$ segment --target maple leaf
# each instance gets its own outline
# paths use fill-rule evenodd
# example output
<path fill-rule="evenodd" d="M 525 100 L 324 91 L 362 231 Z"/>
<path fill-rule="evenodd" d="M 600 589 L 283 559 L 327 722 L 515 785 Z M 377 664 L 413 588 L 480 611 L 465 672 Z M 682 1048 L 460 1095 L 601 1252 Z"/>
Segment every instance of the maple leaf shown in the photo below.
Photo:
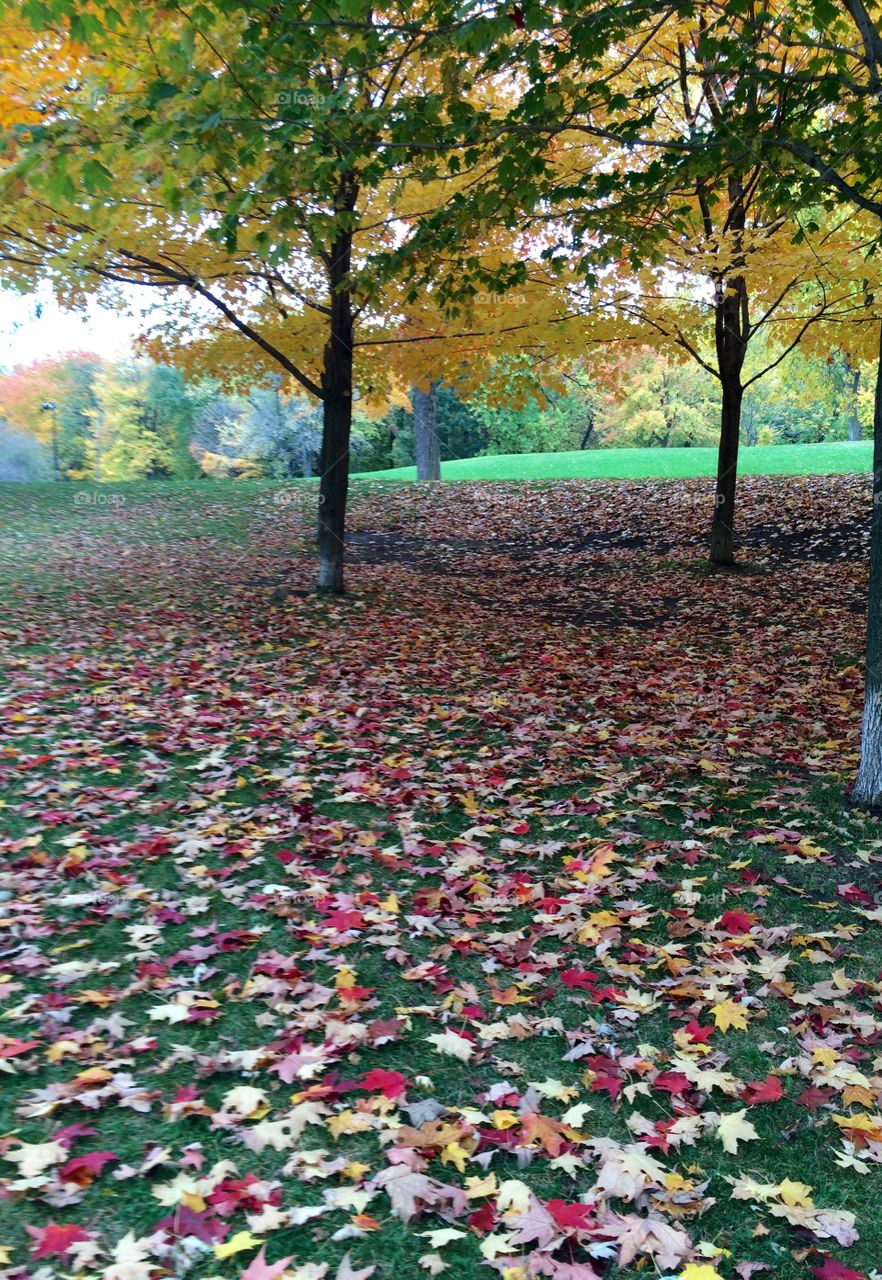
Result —
<path fill-rule="evenodd" d="M 3 1158 L 18 1165 L 20 1175 L 24 1178 L 32 1178 L 41 1174 L 45 1169 L 66 1159 L 68 1155 L 67 1148 L 57 1140 L 44 1143 L 34 1144 L 24 1142 L 4 1154 Z"/>
<path fill-rule="evenodd" d="M 748 1082 L 741 1095 L 742 1099 L 750 1106 L 778 1101 L 785 1095 L 779 1077 L 769 1074 L 765 1081 Z"/>
<path fill-rule="evenodd" d="M 36 1243 L 32 1253 L 34 1259 L 57 1255 L 65 1256 L 75 1244 L 91 1240 L 92 1236 L 82 1227 L 72 1224 L 63 1224 L 49 1223 L 45 1228 L 35 1228 L 26 1224 L 26 1229 Z"/>
<path fill-rule="evenodd" d="M 561 981 L 570 989 L 580 989 L 590 990 L 598 979 L 598 974 L 572 968 L 561 971 Z"/>
<path fill-rule="evenodd" d="M 414 1172 L 399 1164 L 382 1171 L 373 1178 L 373 1185 L 384 1189 L 389 1197 L 393 1212 L 406 1223 L 415 1217 L 423 1205 L 434 1208 L 439 1205 L 449 1206 L 458 1216 L 466 1211 L 467 1203 L 464 1193 L 457 1187 L 439 1182 L 421 1173 Z"/>
<path fill-rule="evenodd" d="M 363 1268 L 357 1269 L 353 1269 L 350 1256 L 348 1252 L 342 1257 L 335 1275 L 335 1280 L 368 1280 L 373 1274 L 376 1269 L 376 1265 L 369 1265 Z"/>
<path fill-rule="evenodd" d="M 392 1099 L 400 1097 L 406 1090 L 406 1077 L 399 1072 L 375 1068 L 366 1073 L 359 1087 L 370 1092 L 380 1092 L 386 1097 Z"/>
<path fill-rule="evenodd" d="M 757 1140 L 759 1136 L 751 1122 L 746 1119 L 746 1109 L 740 1111 L 726 1114 L 720 1118 L 716 1132 L 725 1150 L 730 1154 L 737 1154 L 739 1141 Z"/>
<path fill-rule="evenodd" d="M 618 1266 L 623 1267 L 628 1265 L 641 1253 L 646 1253 L 659 1265 L 666 1268 L 678 1265 L 691 1249 L 691 1242 L 685 1232 L 658 1218 L 641 1218 L 634 1215 L 629 1215 L 621 1218 L 615 1217 L 603 1220 L 602 1231 L 619 1241 Z"/>
<path fill-rule="evenodd" d="M 515 1215 L 505 1215 L 510 1243 L 514 1246 L 535 1242 L 540 1248 L 546 1248 L 559 1233 L 558 1224 L 546 1208 L 544 1208 L 535 1196 L 531 1194 L 526 1212 Z"/>
<path fill-rule="evenodd" d="M 238 1252 L 254 1248 L 263 1242 L 258 1238 L 254 1237 L 250 1231 L 244 1230 L 237 1233 L 229 1239 L 214 1246 L 214 1254 L 219 1259 L 224 1259 Z"/>
<path fill-rule="evenodd" d="M 475 1045 L 467 1039 L 451 1030 L 447 1030 L 442 1033 L 433 1033 L 425 1038 L 433 1044 L 437 1051 L 443 1054 L 455 1057 L 461 1061 L 468 1062 L 475 1053 Z"/>
<path fill-rule="evenodd" d="M 733 935 L 740 935 L 749 933 L 752 926 L 755 922 L 753 917 L 741 911 L 728 910 L 720 916 L 719 924 L 720 928 Z"/>
<path fill-rule="evenodd" d="M 429 1240 L 430 1247 L 433 1249 L 438 1249 L 443 1247 L 454 1240 L 465 1238 L 468 1233 L 454 1228 L 443 1228 L 419 1233 Z"/>
<path fill-rule="evenodd" d="M 244 1271 L 240 1272 L 239 1280 L 278 1280 L 283 1274 L 287 1266 L 293 1259 L 293 1255 L 284 1258 L 272 1264 L 267 1264 L 265 1256 L 265 1245 L 263 1245 L 259 1252 Z"/>
<path fill-rule="evenodd" d="M 76 1181 L 88 1186 L 94 1177 L 100 1174 L 105 1164 L 120 1159 L 114 1152 L 104 1151 L 86 1153 L 82 1156 L 72 1158 L 58 1168 L 58 1174 L 62 1181 Z"/>
<path fill-rule="evenodd" d="M 593 1210 L 592 1206 L 580 1203 L 570 1203 L 560 1200 L 553 1199 L 546 1202 L 546 1208 L 559 1226 L 566 1229 L 575 1230 L 588 1230 L 593 1222 Z"/>
<path fill-rule="evenodd" d="M 812 1267 L 811 1271 L 817 1280 L 867 1280 L 865 1273 L 856 1271 L 847 1267 L 843 1264 L 827 1256 L 820 1267 Z"/>
<path fill-rule="evenodd" d="M 747 1014 L 743 1007 L 735 1002 L 727 999 L 712 1006 L 711 1011 L 718 1029 L 725 1031 L 733 1027 L 739 1030 L 746 1030 L 748 1021 Z"/>

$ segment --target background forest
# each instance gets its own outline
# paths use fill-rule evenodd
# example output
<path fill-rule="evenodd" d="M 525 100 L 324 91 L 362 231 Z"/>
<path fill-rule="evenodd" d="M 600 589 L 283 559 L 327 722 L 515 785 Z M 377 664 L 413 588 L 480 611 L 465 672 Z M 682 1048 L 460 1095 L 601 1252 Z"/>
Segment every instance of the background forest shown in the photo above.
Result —
<path fill-rule="evenodd" d="M 46 478 L 110 481 L 198 477 L 285 478 L 315 475 L 321 443 L 321 411 L 280 377 L 233 390 L 210 378 L 188 378 L 178 369 L 145 359 L 109 362 L 85 351 L 17 366 L 0 375 L 0 479 L 16 481 Z M 710 376 L 694 363 L 678 364 L 648 348 L 628 352 L 598 368 L 576 365 L 546 384 L 515 357 L 502 362 L 484 386 L 468 397 L 445 383 L 436 384 L 436 426 L 442 460 L 520 453 L 543 453 L 615 447 L 686 447 L 715 445 L 719 432 L 716 389 Z M 860 439 L 872 423 L 872 381 L 841 353 L 824 356 L 795 353 L 745 393 L 741 433 L 745 445 L 771 445 Z M 355 470 L 366 472 L 414 464 L 413 416 L 409 396 L 402 392 L 382 417 L 355 413 L 352 445 Z"/>

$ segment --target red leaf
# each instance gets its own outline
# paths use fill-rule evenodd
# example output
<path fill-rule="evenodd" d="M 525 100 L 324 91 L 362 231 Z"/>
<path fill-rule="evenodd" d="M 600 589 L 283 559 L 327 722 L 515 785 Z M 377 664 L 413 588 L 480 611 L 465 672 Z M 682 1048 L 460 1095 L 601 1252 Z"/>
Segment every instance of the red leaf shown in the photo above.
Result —
<path fill-rule="evenodd" d="M 34 1040 L 9 1039 L 0 1044 L 0 1058 L 9 1058 L 19 1056 L 40 1045 L 40 1041 Z"/>
<path fill-rule="evenodd" d="M 750 1106 L 777 1101 L 785 1095 L 779 1078 L 769 1073 L 765 1081 L 748 1082 L 741 1094 L 741 1098 Z"/>
<path fill-rule="evenodd" d="M 75 1157 L 67 1161 L 58 1171 L 62 1180 L 84 1182 L 87 1186 L 94 1177 L 100 1174 L 105 1164 L 119 1158 L 115 1153 L 105 1151 L 91 1152 L 79 1157 Z"/>
<path fill-rule="evenodd" d="M 26 1230 L 37 1243 L 32 1256 L 37 1259 L 54 1255 L 66 1255 L 75 1243 L 88 1241 L 93 1237 L 81 1227 L 71 1224 L 60 1224 L 50 1223 L 45 1228 L 39 1229 L 26 1224 Z"/>
<path fill-rule="evenodd" d="M 833 1259 L 828 1256 L 821 1267 L 812 1268 L 812 1274 L 819 1280 L 866 1280 L 865 1273 L 856 1271 Z"/>
<path fill-rule="evenodd" d="M 678 1072 L 666 1072 L 660 1074 L 653 1082 L 654 1088 L 668 1092 L 673 1096 L 684 1093 L 691 1087 L 689 1079 L 683 1074 Z"/>
<path fill-rule="evenodd" d="M 390 1071 L 379 1068 L 375 1068 L 365 1074 L 363 1079 L 357 1087 L 372 1092 L 378 1092 L 391 1099 L 399 1098 L 406 1090 L 406 1077 L 398 1071 Z"/>
<path fill-rule="evenodd" d="M 707 1044 L 716 1029 L 714 1026 L 701 1027 L 694 1019 L 687 1024 L 685 1030 L 694 1042 Z"/>
<path fill-rule="evenodd" d="M 819 1109 L 822 1105 L 831 1102 L 834 1096 L 833 1090 L 811 1085 L 796 1098 L 797 1103 L 812 1111 Z"/>
<path fill-rule="evenodd" d="M 597 981 L 598 975 L 592 972 L 584 971 L 573 968 L 561 972 L 561 979 L 564 985 L 571 989 L 581 988 L 588 989 L 593 983 Z"/>
<path fill-rule="evenodd" d="M 546 1208 L 554 1219 L 561 1227 L 578 1230 L 587 1230 L 594 1225 L 593 1214 L 593 1206 L 580 1203 L 568 1203 L 561 1200 L 553 1199 L 546 1202 Z"/>
<path fill-rule="evenodd" d="M 733 935 L 739 935 L 749 933 L 754 922 L 753 918 L 742 911 L 736 910 L 730 910 L 723 913 L 718 926 Z"/>
<path fill-rule="evenodd" d="M 478 1209 L 469 1215 L 467 1221 L 469 1226 L 479 1232 L 484 1233 L 491 1231 L 495 1223 L 495 1214 L 494 1207 L 491 1201 L 487 1201 Z"/>

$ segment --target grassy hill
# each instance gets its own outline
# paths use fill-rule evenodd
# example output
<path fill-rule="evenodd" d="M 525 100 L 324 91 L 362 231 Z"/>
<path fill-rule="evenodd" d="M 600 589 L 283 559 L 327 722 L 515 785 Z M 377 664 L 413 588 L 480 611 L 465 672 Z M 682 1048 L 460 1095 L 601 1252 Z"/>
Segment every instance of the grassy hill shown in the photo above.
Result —
<path fill-rule="evenodd" d="M 443 478 L 448 481 L 494 480 L 498 481 L 591 478 L 629 478 L 710 476 L 716 473 L 717 451 L 712 447 L 692 448 L 624 448 L 537 454 L 509 454 L 445 462 L 442 468 Z M 871 471 L 872 441 L 840 442 L 741 448 L 738 467 L 742 474 L 821 474 Z M 411 481 L 416 479 L 415 466 L 363 473 L 365 478 Z"/>

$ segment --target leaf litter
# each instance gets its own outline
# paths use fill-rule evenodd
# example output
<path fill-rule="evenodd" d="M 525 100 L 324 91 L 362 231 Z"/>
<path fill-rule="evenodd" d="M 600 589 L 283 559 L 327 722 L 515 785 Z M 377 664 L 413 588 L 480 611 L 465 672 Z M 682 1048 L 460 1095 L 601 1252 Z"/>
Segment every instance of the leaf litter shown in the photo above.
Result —
<path fill-rule="evenodd" d="M 699 561 L 708 516 L 706 486 L 687 482 L 357 488 L 349 597 L 329 603 L 309 595 L 311 510 L 301 489 L 280 505 L 269 486 L 131 488 L 109 512 L 62 505 L 46 515 L 7 491 L 0 563 L 6 583 L 0 989 L 4 1116 L 0 1147 L 0 1276 L 143 1280 L 164 1276 L 356 1280 L 412 1274 L 591 1280 L 613 1276 L 868 1277 L 882 1256 L 876 1191 L 882 1159 L 879 827 L 841 802 L 857 751 L 868 485 L 864 477 L 749 478 L 742 488 L 743 574 L 706 574 Z"/>

